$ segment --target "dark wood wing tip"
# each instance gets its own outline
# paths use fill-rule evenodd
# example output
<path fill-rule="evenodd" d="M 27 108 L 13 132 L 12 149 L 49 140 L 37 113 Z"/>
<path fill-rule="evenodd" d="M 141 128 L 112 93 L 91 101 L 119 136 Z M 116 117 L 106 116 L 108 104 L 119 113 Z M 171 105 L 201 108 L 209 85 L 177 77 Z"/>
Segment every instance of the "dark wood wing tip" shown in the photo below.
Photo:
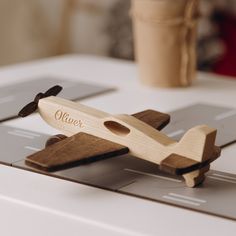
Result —
<path fill-rule="evenodd" d="M 151 109 L 148 109 L 141 112 L 136 113 L 131 116 L 133 116 L 138 119 L 149 125 L 158 130 L 162 130 L 165 126 L 169 124 L 171 118 L 169 114 L 159 112 Z"/>

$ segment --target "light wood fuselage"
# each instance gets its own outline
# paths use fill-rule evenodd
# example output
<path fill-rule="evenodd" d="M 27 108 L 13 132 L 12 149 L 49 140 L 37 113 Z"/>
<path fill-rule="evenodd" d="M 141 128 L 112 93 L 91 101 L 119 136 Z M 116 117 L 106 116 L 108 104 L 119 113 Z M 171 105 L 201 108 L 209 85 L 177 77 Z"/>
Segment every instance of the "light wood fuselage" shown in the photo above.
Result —
<path fill-rule="evenodd" d="M 81 104 L 70 101 L 57 97 L 50 97 L 39 100 L 39 112 L 42 117 L 48 124 L 57 129 L 67 136 L 71 136 L 79 132 L 83 132 L 123 145 L 128 147 L 131 155 L 159 164 L 164 159 L 173 153 L 178 154 L 197 161 L 202 161 L 209 158 L 210 152 L 207 152 L 205 146 L 207 136 L 211 135 L 211 143 L 214 145 L 216 130 L 203 125 L 204 126 L 198 126 L 188 131 L 179 143 L 134 117 L 127 115 L 112 115 Z"/>

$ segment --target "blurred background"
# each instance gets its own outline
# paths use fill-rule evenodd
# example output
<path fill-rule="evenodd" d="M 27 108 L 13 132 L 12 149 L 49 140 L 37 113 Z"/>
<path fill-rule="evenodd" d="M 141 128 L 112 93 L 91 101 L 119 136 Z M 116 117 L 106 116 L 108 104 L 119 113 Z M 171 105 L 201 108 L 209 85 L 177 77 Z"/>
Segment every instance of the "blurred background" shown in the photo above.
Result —
<path fill-rule="evenodd" d="M 0 43 L 0 65 L 4 65 L 64 54 L 71 53 L 75 53 L 92 54 L 132 60 L 134 59 L 133 50 L 132 27 L 131 20 L 129 14 L 130 4 L 129 0 L 24 0 L 0 0 L 0 28 L 1 32 Z M 198 53 L 198 67 L 200 70 L 211 71 L 220 74 L 232 76 L 236 76 L 236 0 L 201 0 L 201 15 L 199 23 L 197 53 Z"/>

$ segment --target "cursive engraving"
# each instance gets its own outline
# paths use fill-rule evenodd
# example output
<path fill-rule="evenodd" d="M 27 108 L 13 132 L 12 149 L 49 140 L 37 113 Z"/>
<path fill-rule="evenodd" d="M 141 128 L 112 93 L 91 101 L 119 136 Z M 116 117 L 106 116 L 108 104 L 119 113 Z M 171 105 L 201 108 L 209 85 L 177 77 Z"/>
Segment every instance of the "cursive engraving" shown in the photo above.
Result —
<path fill-rule="evenodd" d="M 78 127 L 83 128 L 84 126 L 82 121 L 80 120 L 75 119 L 71 117 L 69 113 L 65 112 L 64 112 L 61 110 L 57 110 L 54 115 L 55 120 L 61 121 L 61 122 L 69 124 L 75 126 L 80 126 Z"/>

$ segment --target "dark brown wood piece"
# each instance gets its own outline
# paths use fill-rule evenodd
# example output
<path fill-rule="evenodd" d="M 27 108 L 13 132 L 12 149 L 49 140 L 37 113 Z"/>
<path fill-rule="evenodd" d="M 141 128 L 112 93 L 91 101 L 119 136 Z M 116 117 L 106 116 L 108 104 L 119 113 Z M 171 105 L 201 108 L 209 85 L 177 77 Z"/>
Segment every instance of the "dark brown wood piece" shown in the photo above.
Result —
<path fill-rule="evenodd" d="M 129 152 L 128 148 L 123 146 L 100 138 L 84 133 L 79 133 L 75 135 L 70 137 L 69 137 L 46 148 L 27 157 L 26 160 L 26 164 L 37 168 L 43 170 L 49 171 L 53 171 L 70 167 L 74 166 L 81 163 L 85 163 L 87 160 L 92 161 L 116 156 L 125 154 Z"/>
<path fill-rule="evenodd" d="M 199 162 L 193 160 L 176 154 L 172 154 L 169 156 L 161 162 L 160 167 L 160 169 L 171 174 L 177 175 L 181 174 L 186 173 L 190 170 L 192 170 L 195 165 L 198 166 Z"/>
<path fill-rule="evenodd" d="M 50 88 L 44 93 L 39 93 L 35 96 L 34 101 L 31 102 L 22 108 L 18 114 L 18 116 L 23 117 L 25 117 L 36 111 L 38 107 L 38 103 L 40 99 L 51 96 L 55 96 L 57 95 L 61 92 L 62 88 L 60 85 L 56 85 Z"/>
<path fill-rule="evenodd" d="M 172 154 L 163 160 L 160 165 L 160 170 L 162 170 L 168 173 L 176 175 L 182 175 L 204 167 L 211 163 L 212 162 L 217 158 L 220 156 L 221 149 L 220 148 L 216 146 L 214 150 L 211 158 L 203 162 L 198 162 L 193 160 L 176 154 Z"/>
<path fill-rule="evenodd" d="M 147 110 L 131 115 L 138 119 L 146 123 L 156 129 L 159 130 L 163 129 L 170 121 L 170 115 L 156 111 L 152 110 Z"/>

